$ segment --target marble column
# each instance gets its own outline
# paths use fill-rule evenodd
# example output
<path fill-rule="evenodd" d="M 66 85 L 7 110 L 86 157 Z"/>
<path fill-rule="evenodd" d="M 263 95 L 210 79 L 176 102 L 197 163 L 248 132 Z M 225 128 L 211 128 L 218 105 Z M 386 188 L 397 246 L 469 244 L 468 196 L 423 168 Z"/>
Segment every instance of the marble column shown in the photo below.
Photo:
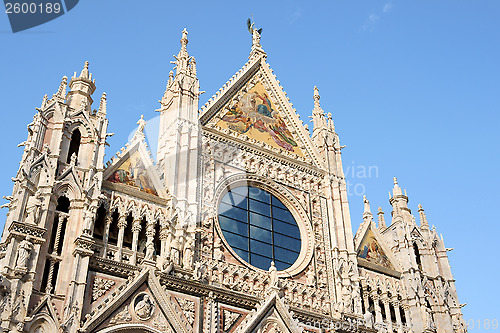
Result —
<path fill-rule="evenodd" d="M 110 226 L 112 221 L 112 217 L 111 214 L 107 214 L 109 215 L 106 217 L 104 234 L 103 237 L 103 244 L 104 242 L 102 253 L 102 257 L 105 258 L 107 257 L 107 250 L 109 238 Z"/>
<path fill-rule="evenodd" d="M 122 258 L 123 242 L 125 229 L 127 224 L 126 217 L 126 215 L 124 215 L 120 214 L 118 224 L 119 231 L 118 234 L 118 238 L 117 242 L 118 250 L 116 254 L 115 255 L 115 260 L 121 262 Z"/>
<path fill-rule="evenodd" d="M 133 236 L 132 243 L 132 249 L 133 253 L 129 263 L 132 265 L 136 265 L 137 259 L 138 240 L 139 234 L 142 228 L 141 223 L 141 219 L 137 218 L 135 218 L 133 222 L 132 229 Z"/>

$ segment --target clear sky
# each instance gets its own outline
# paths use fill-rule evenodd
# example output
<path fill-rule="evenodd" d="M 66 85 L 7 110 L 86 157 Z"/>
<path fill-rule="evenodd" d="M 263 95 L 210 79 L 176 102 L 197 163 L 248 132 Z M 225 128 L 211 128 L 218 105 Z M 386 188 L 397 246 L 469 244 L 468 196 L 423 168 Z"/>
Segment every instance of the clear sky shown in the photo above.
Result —
<path fill-rule="evenodd" d="M 405 1 L 397 0 L 319 1 L 239 1 L 217 2 L 84 0 L 68 13 L 55 20 L 27 31 L 12 34 L 6 14 L 0 12 L 0 96 L 2 117 L 0 136 L 4 156 L 0 165 L 0 195 L 10 195 L 22 148 L 15 147 L 27 137 L 26 126 L 31 120 L 44 95 L 55 93 L 63 75 L 70 76 L 88 60 L 97 85 L 94 101 L 105 91 L 108 97 L 109 131 L 117 133 L 110 140 L 106 161 L 126 142 L 141 114 L 147 119 L 154 118 L 172 66 L 170 62 L 178 51 L 182 28 L 189 30 L 188 52 L 196 57 L 201 89 L 208 92 L 200 98 L 203 104 L 246 62 L 252 39 L 246 28 L 246 19 L 253 14 L 257 26 L 264 28 L 261 42 L 268 55 L 268 61 L 304 121 L 313 109 L 313 86 L 319 86 L 323 110 L 332 113 L 342 143 L 344 168 L 350 185 L 350 206 L 354 233 L 362 219 L 362 195 L 366 194 L 375 212 L 379 205 L 389 215 L 388 191 L 392 189 L 392 179 L 395 175 L 409 194 L 411 210 L 417 215 L 417 203 L 423 204 L 430 224 L 443 234 L 446 246 L 455 248 L 449 255 L 461 302 L 467 304 L 463 311 L 471 332 L 484 329 L 485 320 L 499 320 L 499 289 L 495 280 L 500 272 L 499 261 L 494 253 L 499 237 L 499 186 L 500 36 L 500 0 Z M 2 210 L 0 220 L 3 225 L 6 211 Z M 146 129 L 153 133 L 153 120 Z"/>

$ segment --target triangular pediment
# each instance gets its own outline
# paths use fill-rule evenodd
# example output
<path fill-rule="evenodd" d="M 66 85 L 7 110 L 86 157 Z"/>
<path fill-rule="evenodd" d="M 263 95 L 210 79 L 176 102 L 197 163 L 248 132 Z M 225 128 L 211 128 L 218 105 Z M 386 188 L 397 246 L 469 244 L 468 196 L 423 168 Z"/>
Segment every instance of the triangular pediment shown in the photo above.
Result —
<path fill-rule="evenodd" d="M 375 225 L 372 221 L 364 227 L 364 233 L 357 235 L 356 244 L 358 263 L 362 266 L 390 274 L 400 270 L 397 261 L 390 250 L 386 245 L 382 236 L 375 226 Z M 363 235 L 363 238 L 358 236 Z"/>
<path fill-rule="evenodd" d="M 240 140 L 247 144 L 274 151 L 299 160 L 310 161 L 317 165 L 323 165 L 323 160 L 312 143 L 309 134 L 279 83 L 269 66 L 265 61 L 265 56 L 253 58 L 214 95 L 201 110 L 200 120 L 202 125 L 213 130 L 223 133 Z"/>
<path fill-rule="evenodd" d="M 125 148 L 119 153 L 117 157 L 113 158 L 111 164 L 107 166 L 103 178 L 106 182 L 114 184 L 119 188 L 136 190 L 151 195 L 166 198 L 167 196 L 166 190 L 159 177 L 153 161 L 150 156 L 149 151 L 143 137 L 134 137 L 131 143 L 127 144 Z"/>
<path fill-rule="evenodd" d="M 43 297 L 41 301 L 34 307 L 30 314 L 29 318 L 33 319 L 34 318 L 38 316 L 47 316 L 52 319 L 55 323 L 59 323 L 59 317 L 54 305 L 53 305 L 51 297 L 48 295 L 44 297 Z"/>
<path fill-rule="evenodd" d="M 69 184 L 73 185 L 74 189 L 78 194 L 78 195 L 83 192 L 83 190 L 81 186 L 82 182 L 80 177 L 75 167 L 75 166 L 70 164 L 70 165 L 57 177 L 55 185 L 62 185 L 66 183 Z"/>
<path fill-rule="evenodd" d="M 104 302 L 105 306 L 95 312 L 83 326 L 84 332 L 89 332 L 98 331 L 102 328 L 114 326 L 121 327 L 138 325 L 142 325 L 162 332 L 166 331 L 170 331 L 186 333 L 193 333 L 193 328 L 171 295 L 167 294 L 162 288 L 158 279 L 154 273 L 154 268 L 144 270 L 119 293 L 115 296 L 109 296 L 108 301 Z"/>
<path fill-rule="evenodd" d="M 297 333 L 302 332 L 302 328 L 298 326 L 298 320 L 292 318 L 292 316 L 287 307 L 277 293 L 273 292 L 268 298 L 253 314 L 249 314 L 241 324 L 241 326 L 235 331 L 238 333 L 246 333 L 257 332 L 257 331 L 265 333 L 270 332 Z"/>

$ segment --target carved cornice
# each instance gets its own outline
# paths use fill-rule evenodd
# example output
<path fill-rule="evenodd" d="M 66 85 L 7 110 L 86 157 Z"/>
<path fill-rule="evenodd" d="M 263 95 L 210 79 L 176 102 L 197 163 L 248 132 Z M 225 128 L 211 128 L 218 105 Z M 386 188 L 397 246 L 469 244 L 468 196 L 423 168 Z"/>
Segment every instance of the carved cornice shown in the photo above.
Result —
<path fill-rule="evenodd" d="M 89 265 L 92 268 L 98 271 L 106 273 L 113 275 L 128 278 L 126 277 L 133 276 L 136 272 L 140 271 L 140 267 L 135 266 L 125 263 L 105 258 L 98 257 L 96 256 L 92 256 Z"/>
<path fill-rule="evenodd" d="M 130 186 L 121 184 L 114 183 L 104 180 L 102 186 L 107 189 L 115 191 L 120 192 L 151 202 L 164 206 L 166 206 L 169 204 L 169 200 L 147 193 Z"/>
<path fill-rule="evenodd" d="M 256 155 L 266 157 L 267 159 L 271 159 L 283 165 L 290 165 L 299 170 L 313 175 L 317 177 L 323 177 L 327 172 L 311 164 L 296 158 L 298 157 L 290 154 L 290 156 L 284 155 L 282 150 L 276 151 L 267 149 L 258 145 L 250 145 L 244 140 L 231 134 L 225 133 L 209 127 L 203 126 L 203 134 L 208 137 L 217 141 L 228 143 L 242 150 L 247 151 Z"/>
<path fill-rule="evenodd" d="M 242 307 L 246 309 L 252 309 L 261 300 L 257 297 L 242 293 L 233 291 L 223 288 L 211 285 L 204 284 L 194 280 L 187 280 L 174 276 L 161 273 L 159 275 L 161 285 L 168 289 L 198 296 L 203 296 L 208 297 L 211 292 L 214 298 L 223 303 L 236 306 Z"/>
<path fill-rule="evenodd" d="M 36 243 L 39 244 L 45 242 L 45 240 L 43 237 L 46 229 L 35 225 L 27 224 L 16 221 L 13 221 L 9 228 L 9 232 L 14 235 L 23 236 L 28 235 L 32 237 L 32 243 Z"/>

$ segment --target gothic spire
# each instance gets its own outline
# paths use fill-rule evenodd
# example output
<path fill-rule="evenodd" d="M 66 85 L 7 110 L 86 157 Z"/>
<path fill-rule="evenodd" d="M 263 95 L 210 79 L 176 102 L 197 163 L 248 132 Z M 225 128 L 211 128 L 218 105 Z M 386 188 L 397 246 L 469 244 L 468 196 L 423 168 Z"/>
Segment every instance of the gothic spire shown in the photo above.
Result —
<path fill-rule="evenodd" d="M 314 92 L 313 96 L 314 102 L 314 107 L 312 111 L 312 116 L 308 116 L 312 119 L 314 128 L 313 127 L 313 131 L 317 131 L 321 129 L 325 128 L 326 124 L 325 116 L 325 112 L 323 110 L 320 105 L 320 95 L 317 86 L 314 86 Z"/>
<path fill-rule="evenodd" d="M 418 205 L 418 209 L 420 220 L 421 228 L 429 229 L 429 225 L 427 221 L 426 215 L 423 208 L 421 204 Z"/>
<path fill-rule="evenodd" d="M 64 100 L 66 96 L 67 78 L 66 76 L 63 76 L 59 87 L 57 92 L 53 95 L 53 99 L 55 97 L 57 97 Z"/>
<path fill-rule="evenodd" d="M 181 45 L 181 48 L 177 56 L 174 54 L 175 61 L 171 62 L 171 63 L 175 64 L 176 73 L 176 77 L 182 74 L 186 74 L 196 76 L 196 69 L 194 63 L 194 58 L 189 56 L 187 49 L 188 39 L 187 37 L 188 33 L 185 27 L 182 32 L 182 36 L 180 41 Z"/>
<path fill-rule="evenodd" d="M 98 111 L 99 116 L 100 115 L 106 115 L 107 111 L 107 101 L 106 94 L 104 91 L 101 97 L 100 102 L 99 108 Z"/>

